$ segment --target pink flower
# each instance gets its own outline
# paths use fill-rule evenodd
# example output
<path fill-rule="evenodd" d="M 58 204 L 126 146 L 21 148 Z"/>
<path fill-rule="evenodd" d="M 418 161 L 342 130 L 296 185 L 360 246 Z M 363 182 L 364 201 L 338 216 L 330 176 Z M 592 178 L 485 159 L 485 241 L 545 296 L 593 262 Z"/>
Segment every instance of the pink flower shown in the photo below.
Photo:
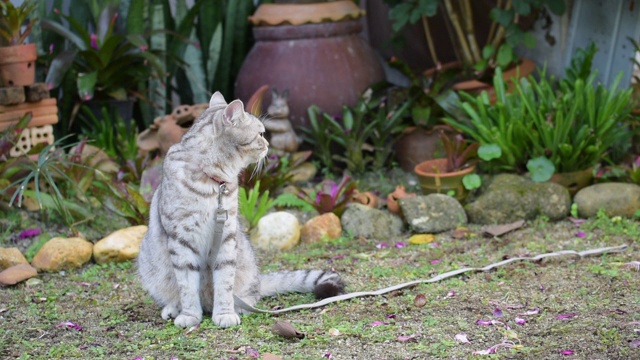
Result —
<path fill-rule="evenodd" d="M 23 239 L 34 237 L 40 235 L 42 231 L 40 228 L 30 228 L 32 229 L 28 229 L 21 232 L 18 237 L 22 240 Z"/>
<path fill-rule="evenodd" d="M 581 231 L 580 231 L 576 233 L 576 236 L 580 238 L 585 238 L 587 236 L 585 232 Z"/>
<path fill-rule="evenodd" d="M 457 334 L 454 336 L 455 340 L 461 343 L 469 343 L 471 342 L 467 339 L 467 335 L 463 333 L 459 333 L 461 334 Z"/>
<path fill-rule="evenodd" d="M 570 349 L 565 349 L 567 350 L 562 350 L 560 353 L 560 354 L 566 356 L 575 354 L 574 353 L 574 351 Z"/>
<path fill-rule="evenodd" d="M 441 263 L 442 261 L 442 259 L 434 259 L 436 260 L 432 260 L 431 263 L 430 261 L 431 265 L 435 265 Z"/>
<path fill-rule="evenodd" d="M 493 312 L 493 316 L 498 317 L 502 317 L 503 315 L 503 313 L 501 309 L 497 307 L 496 307 L 494 311 Z"/>
<path fill-rule="evenodd" d="M 520 325 L 524 325 L 526 322 L 526 320 L 522 318 L 516 317 L 515 320 L 516 324 Z"/>
<path fill-rule="evenodd" d="M 556 316 L 556 319 L 563 320 L 569 319 L 575 317 L 579 315 L 577 314 L 570 313 L 568 314 L 561 314 Z"/>
<path fill-rule="evenodd" d="M 148 49 L 148 46 L 142 45 L 138 47 L 140 48 L 139 49 L 144 52 L 145 51 L 149 50 Z"/>
<path fill-rule="evenodd" d="M 91 34 L 90 37 L 90 43 L 91 47 L 95 49 L 95 50 L 99 50 L 99 47 L 97 41 L 97 35 L 95 34 Z"/>
<path fill-rule="evenodd" d="M 415 339 L 415 335 L 411 335 L 407 336 L 398 336 L 396 339 L 397 341 L 402 342 L 407 342 Z"/>
<path fill-rule="evenodd" d="M 396 248 L 402 248 L 406 247 L 406 243 L 402 242 L 397 242 L 395 245 Z"/>
<path fill-rule="evenodd" d="M 82 327 L 79 325 L 75 323 L 68 321 L 64 321 L 66 322 L 62 322 L 56 325 L 56 328 L 60 328 L 65 327 L 70 329 L 74 329 L 78 331 L 82 331 Z"/>
<path fill-rule="evenodd" d="M 385 248 L 389 248 L 389 244 L 385 242 L 382 242 L 378 244 L 377 243 L 376 248 L 380 249 Z"/>

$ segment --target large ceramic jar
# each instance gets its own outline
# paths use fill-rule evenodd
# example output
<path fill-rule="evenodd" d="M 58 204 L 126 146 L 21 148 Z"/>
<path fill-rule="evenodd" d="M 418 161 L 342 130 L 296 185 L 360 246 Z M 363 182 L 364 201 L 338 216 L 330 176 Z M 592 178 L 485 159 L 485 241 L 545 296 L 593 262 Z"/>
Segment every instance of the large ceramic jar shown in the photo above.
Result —
<path fill-rule="evenodd" d="M 363 91 L 373 84 L 384 79 L 383 68 L 374 51 L 360 35 L 362 28 L 360 19 L 364 12 L 351 1 L 337 1 L 333 2 L 309 4 L 261 4 L 249 20 L 254 24 L 253 33 L 256 42 L 244 61 L 237 78 L 235 86 L 236 96 L 246 102 L 261 85 L 267 85 L 280 91 L 288 88 L 289 94 L 290 121 L 296 129 L 307 124 L 307 108 L 314 104 L 329 113 L 339 114 L 343 105 L 354 105 Z M 263 104 L 269 105 L 271 93 L 266 93 Z"/>

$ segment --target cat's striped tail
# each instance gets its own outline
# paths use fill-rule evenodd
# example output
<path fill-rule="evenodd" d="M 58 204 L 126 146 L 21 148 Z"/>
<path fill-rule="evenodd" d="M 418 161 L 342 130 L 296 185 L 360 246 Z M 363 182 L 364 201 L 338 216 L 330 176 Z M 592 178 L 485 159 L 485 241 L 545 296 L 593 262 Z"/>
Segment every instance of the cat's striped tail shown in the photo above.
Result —
<path fill-rule="evenodd" d="M 336 272 L 316 270 L 300 270 L 296 271 L 288 271 L 268 273 L 261 275 L 261 282 L 260 295 L 267 296 L 290 292 L 302 292 L 300 293 L 313 292 L 319 299 L 330 297 L 344 293 L 344 289 L 345 285 L 340 277 Z"/>

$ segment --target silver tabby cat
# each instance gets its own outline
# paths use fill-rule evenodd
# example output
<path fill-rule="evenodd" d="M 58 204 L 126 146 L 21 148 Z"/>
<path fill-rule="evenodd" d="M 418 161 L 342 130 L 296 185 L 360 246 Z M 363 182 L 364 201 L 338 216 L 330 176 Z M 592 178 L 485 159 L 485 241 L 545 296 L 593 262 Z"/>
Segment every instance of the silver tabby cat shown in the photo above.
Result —
<path fill-rule="evenodd" d="M 223 327 L 239 325 L 242 310 L 234 304 L 234 295 L 254 306 L 261 297 L 286 292 L 313 292 L 320 298 L 342 293 L 344 286 L 338 274 L 328 271 L 304 270 L 260 275 L 251 245 L 239 226 L 238 216 L 238 174 L 248 165 L 262 160 L 268 151 L 268 143 L 263 137 L 264 127 L 261 121 L 245 111 L 243 103 L 238 99 L 228 104 L 220 93 L 216 92 L 210 100 L 209 107 L 195 122 L 179 143 L 172 146 L 164 159 L 162 180 L 152 199 L 148 231 L 142 241 L 138 262 L 141 284 L 162 307 L 161 315 L 163 319 L 174 318 L 175 326 L 188 327 L 201 323 L 203 311 L 211 313 L 214 324 Z M 218 193 L 223 182 L 226 188 L 222 193 L 221 201 L 228 214 L 222 233 L 222 242 L 216 256 L 212 250 L 215 218 L 214 214 L 218 204 Z"/>

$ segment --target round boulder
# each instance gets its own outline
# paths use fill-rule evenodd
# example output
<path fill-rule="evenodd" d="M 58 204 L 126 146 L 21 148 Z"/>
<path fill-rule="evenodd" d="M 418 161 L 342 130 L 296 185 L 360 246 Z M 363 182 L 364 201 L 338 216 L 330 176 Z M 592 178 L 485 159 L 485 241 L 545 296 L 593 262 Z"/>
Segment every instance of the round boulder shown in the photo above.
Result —
<path fill-rule="evenodd" d="M 331 240 L 339 238 L 342 233 L 341 223 L 339 218 L 333 213 L 324 213 L 326 214 L 319 215 L 306 222 L 302 228 L 301 233 L 301 239 L 303 243 L 311 243 L 320 241 L 324 239 Z"/>
<path fill-rule="evenodd" d="M 122 262 L 134 259 L 138 256 L 142 239 L 147 231 L 147 226 L 140 225 L 117 230 L 94 244 L 93 249 L 93 256 L 96 263 L 101 264 L 111 262 Z"/>
<path fill-rule="evenodd" d="M 580 217 L 588 218 L 596 216 L 601 208 L 609 217 L 620 216 L 632 218 L 640 208 L 640 186 L 628 183 L 613 183 L 604 183 L 592 185 L 582 189 L 574 196 L 574 202 L 577 206 Z"/>
<path fill-rule="evenodd" d="M 18 248 L 12 247 L 14 248 L 0 248 L 0 271 L 4 270 L 18 264 L 28 264 L 28 262 L 24 256 Z"/>
<path fill-rule="evenodd" d="M 402 233 L 403 223 L 399 217 L 387 211 L 376 209 L 357 203 L 353 203 L 348 205 L 341 217 L 342 226 L 345 231 L 356 237 L 361 236 L 381 240 L 386 240 L 399 235 Z"/>
<path fill-rule="evenodd" d="M 263 249 L 273 249 L 286 250 L 291 248 L 297 244 L 300 240 L 300 224 L 296 216 L 287 212 L 280 211 L 268 214 L 262 217 L 258 222 L 256 228 L 252 230 L 250 238 L 253 244 L 257 247 Z"/>
<path fill-rule="evenodd" d="M 404 198 L 399 200 L 399 204 L 406 221 L 416 233 L 437 233 L 454 229 L 458 226 L 467 224 L 468 219 L 463 207 L 454 197 L 442 194 L 432 194 L 424 196 L 417 196 Z"/>
<path fill-rule="evenodd" d="M 54 272 L 71 268 L 79 268 L 90 260 L 92 255 L 92 243 L 81 238 L 76 237 L 70 238 L 61 238 L 57 237 L 51 239 L 45 243 L 32 260 L 32 264 L 37 270 Z"/>

